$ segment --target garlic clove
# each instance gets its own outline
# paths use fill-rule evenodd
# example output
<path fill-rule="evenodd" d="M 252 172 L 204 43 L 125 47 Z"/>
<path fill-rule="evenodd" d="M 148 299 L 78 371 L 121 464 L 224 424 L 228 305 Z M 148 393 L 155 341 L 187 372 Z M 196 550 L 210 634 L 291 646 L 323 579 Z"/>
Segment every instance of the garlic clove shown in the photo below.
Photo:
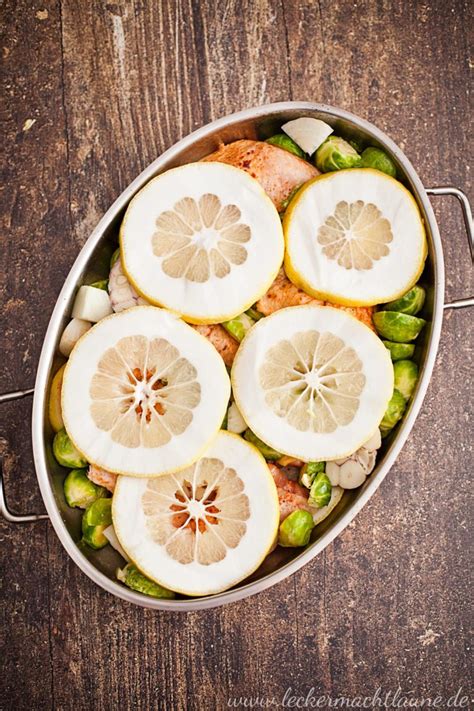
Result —
<path fill-rule="evenodd" d="M 332 486 L 339 486 L 340 469 L 339 465 L 332 461 L 328 461 L 325 468 L 325 472 L 328 477 L 330 481 Z"/>
<path fill-rule="evenodd" d="M 381 447 L 381 434 L 379 429 L 377 429 L 370 439 L 365 442 L 363 448 L 369 451 L 376 450 Z"/>
<path fill-rule="evenodd" d="M 361 464 L 357 461 L 349 460 L 340 467 L 339 478 L 339 486 L 345 489 L 353 489 L 359 487 L 364 483 L 366 476 L 365 472 Z"/>

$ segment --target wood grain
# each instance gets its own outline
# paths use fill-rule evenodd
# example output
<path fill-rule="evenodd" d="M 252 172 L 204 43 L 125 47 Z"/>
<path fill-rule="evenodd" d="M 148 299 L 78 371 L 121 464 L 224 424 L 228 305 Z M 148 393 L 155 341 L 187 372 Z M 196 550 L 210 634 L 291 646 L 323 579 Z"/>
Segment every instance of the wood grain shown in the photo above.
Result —
<path fill-rule="evenodd" d="M 9 0 L 2 4 L 4 170 L 0 277 L 2 356 L 0 363 L 0 391 L 31 385 L 48 319 L 67 271 L 93 226 L 121 190 L 160 152 L 198 126 L 240 108 L 288 98 L 314 100 L 341 106 L 375 122 L 401 145 L 426 184 L 452 183 L 469 190 L 469 46 L 472 42 L 472 15 L 468 0 L 397 3 L 385 0 L 171 1 L 46 0 L 42 3 Z M 110 596 L 90 582 L 68 558 L 48 523 L 17 527 L 1 522 L 3 667 L 1 709 L 223 709 L 233 697 L 274 699 L 276 708 L 289 687 L 303 696 L 313 687 L 321 694 L 357 696 L 400 687 L 417 695 L 449 696 L 468 683 L 468 496 L 467 475 L 472 468 L 470 390 L 472 347 L 468 335 L 472 317 L 467 310 L 446 315 L 439 355 L 424 407 L 406 447 L 376 496 L 344 533 L 304 570 L 262 594 L 225 608 L 192 614 L 161 614 L 135 608 Z M 2 406 L 0 443 L 12 509 L 40 510 L 29 442 L 29 404 Z M 458 206 L 446 202 L 435 205 L 445 247 L 448 298 L 468 296 L 474 287 Z"/>

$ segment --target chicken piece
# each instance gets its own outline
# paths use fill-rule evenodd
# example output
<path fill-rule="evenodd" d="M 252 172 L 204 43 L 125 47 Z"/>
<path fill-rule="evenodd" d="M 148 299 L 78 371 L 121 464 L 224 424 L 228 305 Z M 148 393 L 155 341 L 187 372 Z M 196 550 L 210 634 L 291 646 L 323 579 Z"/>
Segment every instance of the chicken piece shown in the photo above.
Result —
<path fill-rule="evenodd" d="M 212 343 L 223 359 L 226 366 L 231 366 L 238 348 L 240 344 L 219 324 L 215 324 L 211 325 L 198 325 L 194 326 L 195 330 L 208 339 Z"/>
<path fill-rule="evenodd" d="M 344 306 L 327 301 L 321 301 L 309 295 L 290 281 L 282 268 L 277 277 L 267 292 L 256 304 L 257 309 L 266 316 L 282 308 L 293 306 L 308 304 L 312 304 L 330 306 L 347 311 L 374 331 L 375 329 L 372 320 L 372 315 L 374 311 L 374 307 L 352 307 Z"/>
<path fill-rule="evenodd" d="M 288 278 L 283 268 L 279 272 L 275 280 L 266 293 L 256 304 L 257 310 L 266 316 L 285 307 L 302 305 L 311 303 L 322 305 L 326 302 L 315 299 L 294 285 Z"/>
<path fill-rule="evenodd" d="M 279 211 L 282 209 L 282 204 L 294 189 L 319 174 L 318 170 L 308 162 L 283 149 L 261 141 L 242 139 L 220 147 L 218 150 L 202 159 L 204 161 L 212 161 L 221 162 L 232 165 L 247 172 L 259 182 Z"/>
<path fill-rule="evenodd" d="M 90 464 L 88 469 L 87 476 L 92 482 L 107 489 L 113 494 L 115 487 L 117 479 L 117 474 L 107 471 L 101 468 L 94 465 Z"/>
<path fill-rule="evenodd" d="M 296 482 L 289 479 L 285 474 L 276 464 L 267 463 L 277 488 L 280 510 L 280 523 L 289 515 L 296 510 L 304 509 L 312 513 L 312 511 L 308 504 L 308 490 L 303 487 Z"/>

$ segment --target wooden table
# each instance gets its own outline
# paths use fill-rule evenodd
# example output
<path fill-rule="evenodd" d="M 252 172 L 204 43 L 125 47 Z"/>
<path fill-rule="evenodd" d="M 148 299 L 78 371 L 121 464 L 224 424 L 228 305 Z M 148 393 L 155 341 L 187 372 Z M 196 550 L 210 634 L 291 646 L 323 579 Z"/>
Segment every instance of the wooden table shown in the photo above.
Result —
<path fill-rule="evenodd" d="M 6 167 L 2 195 L 1 270 L 2 354 L 0 391 L 32 386 L 45 329 L 63 280 L 90 231 L 114 199 L 147 164 L 178 139 L 212 119 L 248 106 L 288 99 L 315 100 L 348 109 L 376 123 L 402 146 L 427 186 L 446 183 L 469 188 L 468 135 L 469 28 L 472 24 L 468 0 L 268 1 L 247 2 L 48 0 L 41 2 L 6 0 L 2 5 L 4 32 L 2 42 L 6 99 L 2 104 Z M 232 698 L 262 699 L 276 706 L 293 695 L 359 696 L 400 689 L 417 697 L 451 696 L 468 685 L 468 475 L 472 469 L 469 376 L 473 352 L 467 336 L 473 313 L 461 310 L 446 314 L 438 359 L 425 403 L 409 441 L 383 486 L 348 529 L 305 569 L 266 592 L 226 608 L 191 614 L 161 614 L 136 608 L 115 599 L 90 582 L 68 558 L 49 523 L 18 526 L 1 523 L 3 571 L 2 631 L 4 635 L 1 709 L 224 709 Z M 0 442 L 11 509 L 24 512 L 42 510 L 32 463 L 29 429 L 30 404 L 24 401 L 2 406 Z M 435 205 L 445 248 L 448 298 L 468 296 L 474 289 L 458 205 L 437 199 Z"/>

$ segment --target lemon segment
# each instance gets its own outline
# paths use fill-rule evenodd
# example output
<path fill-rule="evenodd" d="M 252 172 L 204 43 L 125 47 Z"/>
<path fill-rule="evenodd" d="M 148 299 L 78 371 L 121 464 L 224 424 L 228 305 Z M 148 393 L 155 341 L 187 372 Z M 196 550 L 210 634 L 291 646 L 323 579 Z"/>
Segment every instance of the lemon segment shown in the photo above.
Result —
<path fill-rule="evenodd" d="M 108 317 L 89 330 L 74 347 L 64 373 L 62 392 L 62 415 L 68 435 L 88 461 L 108 471 L 133 476 L 156 476 L 185 467 L 196 460 L 217 433 L 225 413 L 230 393 L 230 383 L 223 361 L 211 343 L 174 315 L 153 306 L 139 306 Z"/>
<path fill-rule="evenodd" d="M 427 253 L 426 237 L 422 219 L 414 198 L 401 183 L 375 169 L 351 169 L 326 174 L 312 180 L 300 190 L 285 213 L 284 226 L 286 245 L 285 270 L 291 281 L 315 297 L 350 306 L 368 306 L 396 299 L 412 287 L 422 273 Z"/>
<path fill-rule="evenodd" d="M 147 577 L 165 587 L 190 596 L 213 594 L 229 588 L 248 576 L 258 568 L 276 538 L 279 522 L 279 509 L 277 491 L 266 462 L 255 448 L 236 435 L 221 431 L 201 459 L 191 466 L 177 473 L 151 480 L 119 477 L 113 500 L 113 524 L 120 543 L 128 556 Z"/>
<path fill-rule="evenodd" d="M 178 313 L 187 321 L 197 324 L 225 322 L 242 313 L 265 293 L 273 281 L 283 261 L 284 243 L 281 222 L 276 209 L 257 181 L 242 170 L 226 164 L 211 162 L 200 162 L 185 165 L 168 171 L 150 181 L 132 200 L 125 215 L 120 232 L 121 253 L 124 270 L 134 288 L 149 301 Z"/>
<path fill-rule="evenodd" d="M 336 308 L 307 305 L 283 309 L 258 322 L 244 339 L 234 361 L 231 376 L 234 397 L 238 407 L 252 431 L 268 445 L 287 455 L 306 461 L 318 461 L 338 459 L 350 454 L 370 438 L 382 418 L 393 391 L 393 369 L 389 353 L 383 344 L 369 328 L 347 313 Z"/>

